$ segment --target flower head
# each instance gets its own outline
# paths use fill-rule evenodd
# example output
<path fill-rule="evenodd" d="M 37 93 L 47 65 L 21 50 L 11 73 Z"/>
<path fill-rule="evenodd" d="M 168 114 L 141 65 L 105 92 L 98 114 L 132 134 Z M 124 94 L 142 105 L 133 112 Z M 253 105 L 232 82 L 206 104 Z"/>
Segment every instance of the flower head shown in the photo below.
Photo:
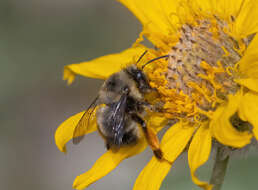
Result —
<path fill-rule="evenodd" d="M 239 0 L 235 1 L 217 0 L 197 0 L 193 1 L 183 0 L 153 0 L 149 1 L 143 0 L 120 0 L 140 21 L 143 26 L 143 30 L 132 47 L 120 53 L 109 55 L 87 62 L 65 66 L 64 77 L 70 84 L 74 79 L 75 75 L 79 74 L 88 77 L 105 79 L 130 64 L 135 64 L 135 59 L 148 49 L 148 53 L 139 64 L 143 64 L 147 61 L 160 56 L 168 55 L 168 59 L 158 60 L 154 63 L 148 64 L 144 69 L 152 88 L 156 89 L 159 95 L 151 100 L 154 106 L 157 102 L 164 110 L 162 114 L 151 115 L 147 118 L 148 126 L 152 128 L 157 132 L 169 121 L 177 122 L 168 129 L 161 142 L 161 148 L 166 159 L 173 163 L 186 148 L 188 152 L 188 160 L 193 182 L 204 189 L 211 189 L 212 185 L 199 180 L 195 174 L 196 170 L 208 160 L 211 151 L 213 139 L 226 146 L 241 148 L 249 144 L 252 138 L 258 139 L 258 119 L 256 115 L 258 111 L 258 37 L 256 33 L 258 29 L 258 4 L 253 0 Z M 132 147 L 124 147 L 115 152 L 109 150 L 102 156 L 88 172 L 77 177 L 74 183 L 74 188 L 83 189 L 111 171 L 124 159 L 139 153 L 145 149 L 146 145 L 144 137 L 138 144 Z M 172 166 L 167 162 L 161 161 L 153 157 L 137 178 L 134 189 L 158 189 Z M 56 132 L 56 143 L 61 151 L 65 151 L 65 144 L 72 138 L 73 130 L 82 115 L 80 112 L 63 123 Z M 141 44 L 144 36 L 156 47 L 151 49 Z M 86 133 L 93 132 L 96 128 L 96 124 L 88 128 Z"/>

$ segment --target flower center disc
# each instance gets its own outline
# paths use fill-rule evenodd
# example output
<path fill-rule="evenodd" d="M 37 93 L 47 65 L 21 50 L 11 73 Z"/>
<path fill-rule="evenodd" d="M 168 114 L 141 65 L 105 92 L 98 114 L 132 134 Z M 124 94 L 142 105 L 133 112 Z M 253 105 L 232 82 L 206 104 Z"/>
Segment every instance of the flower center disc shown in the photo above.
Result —
<path fill-rule="evenodd" d="M 166 69 L 159 75 L 163 75 L 165 87 L 158 86 L 156 81 L 155 85 L 163 98 L 164 106 L 162 107 L 166 110 L 168 118 L 190 118 L 191 120 L 197 115 L 206 115 L 205 113 L 214 111 L 219 104 L 226 100 L 228 94 L 233 94 L 239 89 L 238 85 L 233 81 L 236 76 L 237 63 L 240 59 L 248 43 L 246 39 L 237 41 L 224 32 L 228 25 L 215 17 L 214 20 L 207 20 L 197 21 L 197 25 L 184 24 L 181 28 L 180 32 L 180 37 L 176 45 L 172 47 L 168 54 L 170 55 L 167 64 Z"/>

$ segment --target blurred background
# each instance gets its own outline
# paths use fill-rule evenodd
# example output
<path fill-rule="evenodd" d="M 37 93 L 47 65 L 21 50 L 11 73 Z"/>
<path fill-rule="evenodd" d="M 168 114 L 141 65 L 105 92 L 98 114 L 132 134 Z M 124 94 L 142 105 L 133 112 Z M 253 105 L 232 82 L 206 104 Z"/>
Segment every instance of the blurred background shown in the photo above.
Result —
<path fill-rule="evenodd" d="M 114 0 L 0 0 L 0 62 L 1 66 L 0 73 L 0 124 L 1 128 L 0 137 L 0 189 L 17 190 L 71 190 L 74 178 L 78 175 L 88 170 L 99 156 L 105 152 L 103 140 L 96 134 L 89 134 L 83 142 L 76 146 L 68 143 L 68 154 L 64 154 L 58 151 L 54 141 L 54 134 L 58 125 L 70 116 L 83 110 L 95 97 L 103 81 L 78 77 L 71 86 L 67 86 L 66 82 L 62 80 L 63 67 L 68 64 L 84 61 L 103 55 L 120 51 L 129 47 L 135 40 L 141 30 L 141 26 L 133 15 L 124 7 Z M 258 161 L 257 149 L 251 149 L 248 155 L 234 156 L 230 161 L 224 185 L 224 189 L 240 190 L 245 189 L 257 189 L 257 181 Z M 143 154 L 126 160 L 110 174 L 88 188 L 102 190 L 102 189 L 127 190 L 132 189 L 134 181 L 141 170 L 152 156 L 149 148 Z M 177 162 L 163 184 L 161 189 L 198 189 L 191 181 L 186 157 L 184 154 Z M 200 170 L 199 175 L 204 179 L 209 179 L 212 160 Z"/>

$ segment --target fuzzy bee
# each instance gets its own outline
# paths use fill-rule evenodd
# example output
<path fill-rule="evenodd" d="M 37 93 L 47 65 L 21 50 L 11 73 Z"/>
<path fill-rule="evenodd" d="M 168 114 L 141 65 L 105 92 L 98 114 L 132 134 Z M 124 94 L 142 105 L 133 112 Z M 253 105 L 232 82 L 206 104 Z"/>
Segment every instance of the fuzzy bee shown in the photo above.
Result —
<path fill-rule="evenodd" d="M 106 106 L 99 107 L 97 111 L 97 121 L 98 131 L 105 141 L 107 150 L 113 147 L 118 148 L 122 146 L 130 145 L 134 145 L 140 137 L 140 130 L 142 130 L 148 143 L 152 149 L 154 154 L 158 159 L 162 159 L 162 152 L 159 145 L 159 141 L 156 135 L 146 124 L 143 118 L 145 113 L 145 110 L 150 108 L 149 103 L 145 100 L 144 96 L 154 90 L 150 86 L 147 78 L 142 69 L 148 64 L 158 59 L 167 58 L 169 55 L 158 57 L 149 61 L 140 69 L 136 65 L 146 53 L 145 51 L 135 64 L 133 64 L 110 76 L 104 83 L 101 88 L 97 97 L 89 107 L 88 111 L 86 111 L 78 123 L 74 131 L 73 143 L 77 144 L 82 140 L 83 136 L 79 136 L 82 131 L 86 131 L 88 125 L 89 119 L 97 105 L 102 104 Z"/>

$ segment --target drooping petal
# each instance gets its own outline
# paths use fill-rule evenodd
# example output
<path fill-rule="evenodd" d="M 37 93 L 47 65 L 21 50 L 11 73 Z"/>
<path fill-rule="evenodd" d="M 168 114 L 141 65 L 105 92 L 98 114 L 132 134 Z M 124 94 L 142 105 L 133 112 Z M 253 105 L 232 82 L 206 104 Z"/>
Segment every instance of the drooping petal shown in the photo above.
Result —
<path fill-rule="evenodd" d="M 258 116 L 257 118 L 258 110 L 258 94 L 253 92 L 248 92 L 250 93 L 245 94 L 241 101 L 240 107 L 239 109 L 240 115 L 244 116 L 245 119 L 252 124 L 253 128 L 253 132 L 256 139 L 258 140 Z"/>
<path fill-rule="evenodd" d="M 238 35 L 239 39 L 241 37 L 245 37 L 258 31 L 258 5 L 256 0 L 244 0 L 242 4 L 239 13 L 236 18 L 236 20 L 234 26 L 234 33 Z M 234 3 L 233 1 L 230 2 Z"/>
<path fill-rule="evenodd" d="M 145 149 L 147 145 L 145 140 L 141 139 L 136 145 L 128 147 L 123 147 L 118 150 L 119 151 L 114 151 L 110 150 L 103 154 L 95 163 L 92 168 L 85 173 L 81 175 L 76 177 L 75 182 L 74 180 L 73 188 L 80 190 L 81 190 L 87 187 L 91 184 L 98 180 L 106 175 L 114 169 L 125 159 L 140 153 L 141 152 Z"/>
<path fill-rule="evenodd" d="M 64 80 L 68 80 L 68 83 L 71 83 L 74 79 L 76 74 L 77 75 L 81 75 L 87 77 L 102 79 L 106 79 L 107 78 L 114 73 L 118 72 L 129 64 L 134 63 L 134 59 L 137 60 L 137 59 L 145 50 L 146 49 L 142 46 L 136 46 L 138 47 L 133 47 L 116 54 L 112 54 L 104 56 L 88 61 L 76 64 L 72 64 L 64 67 Z"/>
<path fill-rule="evenodd" d="M 206 182 L 200 181 L 195 174 L 197 169 L 207 161 L 209 157 L 211 149 L 211 144 L 212 140 L 209 128 L 208 127 L 204 125 L 199 128 L 194 136 L 189 148 L 188 153 L 188 160 L 192 178 L 193 182 L 197 185 L 206 190 L 210 190 L 212 189 L 212 185 L 211 185 Z"/>
<path fill-rule="evenodd" d="M 134 186 L 134 190 L 157 190 L 161 187 L 162 182 L 171 168 L 171 164 L 168 163 L 171 162 L 171 163 L 175 161 L 176 159 L 182 152 L 185 148 L 189 141 L 194 131 L 194 127 L 188 126 L 183 125 L 181 122 L 179 122 L 172 126 L 171 126 L 164 136 L 161 143 L 161 148 L 165 159 L 169 160 L 169 162 L 166 161 L 161 161 L 154 157 L 151 160 L 141 172 L 136 181 Z"/>
<path fill-rule="evenodd" d="M 240 73 L 243 79 L 244 78 L 258 78 L 258 35 L 256 34 L 255 36 L 248 47 L 244 55 L 240 61 L 239 62 L 239 67 Z"/>
<path fill-rule="evenodd" d="M 240 148 L 250 143 L 250 142 L 252 135 L 247 132 L 248 131 L 242 132 L 239 131 L 233 127 L 230 121 L 230 118 L 237 112 L 242 95 L 238 93 L 234 95 L 235 96 L 231 95 L 228 97 L 228 102 L 226 105 L 222 105 L 217 108 L 210 123 L 210 128 L 213 136 L 222 144 L 238 148 Z"/>
<path fill-rule="evenodd" d="M 242 79 L 237 79 L 234 81 L 243 86 L 244 86 L 249 89 L 253 91 L 258 92 L 258 78 L 240 78 Z"/>
<path fill-rule="evenodd" d="M 72 116 L 63 122 L 57 129 L 55 133 L 55 139 L 56 145 L 60 151 L 65 153 L 66 151 L 66 143 L 70 141 L 73 137 L 74 131 L 79 121 L 85 112 L 81 112 Z M 94 112 L 92 116 L 92 121 L 88 127 L 87 125 L 86 131 L 83 131 L 83 134 L 79 134 L 79 136 L 85 135 L 92 132 L 96 131 L 97 129 L 96 119 L 95 112 Z"/>

